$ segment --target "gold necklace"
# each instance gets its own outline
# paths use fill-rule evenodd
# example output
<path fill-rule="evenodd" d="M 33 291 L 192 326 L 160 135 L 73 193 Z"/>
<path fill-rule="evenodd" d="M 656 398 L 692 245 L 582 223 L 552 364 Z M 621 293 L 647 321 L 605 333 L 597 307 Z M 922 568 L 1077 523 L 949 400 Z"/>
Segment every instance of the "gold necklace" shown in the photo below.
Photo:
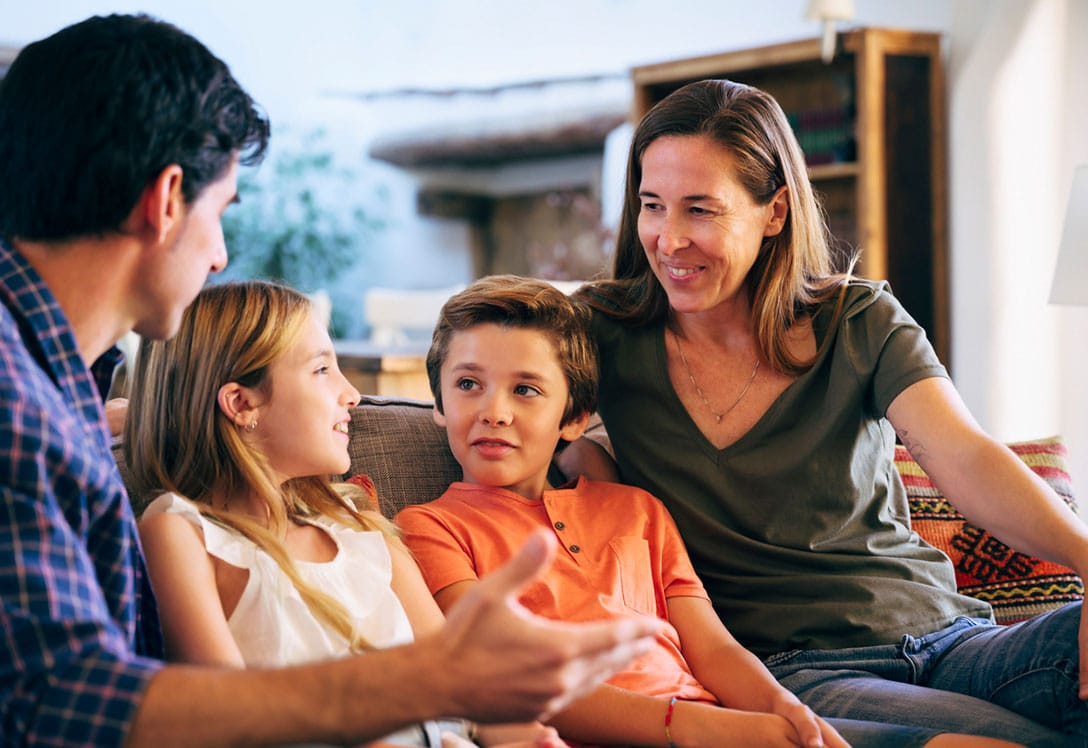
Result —
<path fill-rule="evenodd" d="M 761 362 L 757 354 L 755 365 L 745 385 L 735 401 L 724 411 L 720 413 L 714 410 L 705 394 L 696 381 L 687 360 L 679 338 L 674 329 L 667 325 L 673 336 L 675 344 L 680 355 L 682 363 L 690 381 L 708 411 L 716 417 L 716 421 L 719 425 L 725 416 L 735 409 L 748 392 L 755 378 Z"/>

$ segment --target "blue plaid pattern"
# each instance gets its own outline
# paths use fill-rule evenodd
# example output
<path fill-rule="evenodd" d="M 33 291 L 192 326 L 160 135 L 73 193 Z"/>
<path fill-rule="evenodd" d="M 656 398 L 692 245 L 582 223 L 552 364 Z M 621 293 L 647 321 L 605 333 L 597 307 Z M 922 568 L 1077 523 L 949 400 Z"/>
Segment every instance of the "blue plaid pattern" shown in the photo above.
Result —
<path fill-rule="evenodd" d="M 0 239 L 0 604 L 0 744 L 121 746 L 147 682 L 161 667 L 162 639 L 129 502 L 113 457 L 98 384 L 78 353 L 73 333 L 57 302 L 36 272 L 14 249 Z"/>

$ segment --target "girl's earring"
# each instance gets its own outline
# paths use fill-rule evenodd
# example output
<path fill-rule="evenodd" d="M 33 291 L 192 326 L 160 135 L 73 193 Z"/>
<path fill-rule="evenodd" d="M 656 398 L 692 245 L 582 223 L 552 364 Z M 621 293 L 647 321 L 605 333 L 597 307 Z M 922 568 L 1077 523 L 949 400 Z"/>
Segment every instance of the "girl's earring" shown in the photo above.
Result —
<path fill-rule="evenodd" d="M 259 420 L 255 419 L 244 426 L 244 428 L 247 433 L 253 433 L 256 429 L 258 425 L 258 421 Z"/>

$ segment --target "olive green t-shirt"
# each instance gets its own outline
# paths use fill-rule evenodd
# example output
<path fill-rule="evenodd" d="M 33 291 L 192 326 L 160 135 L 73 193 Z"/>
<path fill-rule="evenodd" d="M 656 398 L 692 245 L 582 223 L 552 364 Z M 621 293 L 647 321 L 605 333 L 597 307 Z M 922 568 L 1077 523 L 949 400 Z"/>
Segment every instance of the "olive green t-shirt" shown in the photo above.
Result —
<path fill-rule="evenodd" d="M 595 313 L 594 328 L 601 359 L 600 412 L 612 442 L 622 479 L 661 498 L 674 516 L 695 567 L 724 623 L 742 644 L 761 656 L 794 649 L 831 649 L 898 642 L 903 634 L 921 635 L 947 625 L 958 615 L 992 618 L 988 604 L 957 594 L 950 560 L 912 532 L 905 492 L 893 460 L 894 432 L 884 415 L 890 403 L 908 386 L 927 377 L 948 377 L 923 332 L 882 283 L 858 281 L 850 284 L 841 318 L 832 330 L 834 299 L 814 314 L 813 323 L 820 354 L 814 366 L 789 386 L 745 436 L 718 451 L 698 429 L 677 397 L 668 376 L 662 323 L 632 329 Z"/>

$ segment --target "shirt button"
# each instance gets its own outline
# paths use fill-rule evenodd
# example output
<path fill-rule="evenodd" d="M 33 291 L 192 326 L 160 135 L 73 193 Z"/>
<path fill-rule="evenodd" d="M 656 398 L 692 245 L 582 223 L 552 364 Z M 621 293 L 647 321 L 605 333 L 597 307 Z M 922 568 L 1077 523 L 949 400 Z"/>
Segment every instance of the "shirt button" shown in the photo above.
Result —
<path fill-rule="evenodd" d="M 579 553 L 581 549 L 579 545 L 574 544 L 574 545 L 569 546 L 569 550 L 573 553 Z"/>
<path fill-rule="evenodd" d="M 560 531 L 565 529 L 565 523 L 561 521 L 558 521 L 554 523 L 555 530 L 560 530 Z"/>

